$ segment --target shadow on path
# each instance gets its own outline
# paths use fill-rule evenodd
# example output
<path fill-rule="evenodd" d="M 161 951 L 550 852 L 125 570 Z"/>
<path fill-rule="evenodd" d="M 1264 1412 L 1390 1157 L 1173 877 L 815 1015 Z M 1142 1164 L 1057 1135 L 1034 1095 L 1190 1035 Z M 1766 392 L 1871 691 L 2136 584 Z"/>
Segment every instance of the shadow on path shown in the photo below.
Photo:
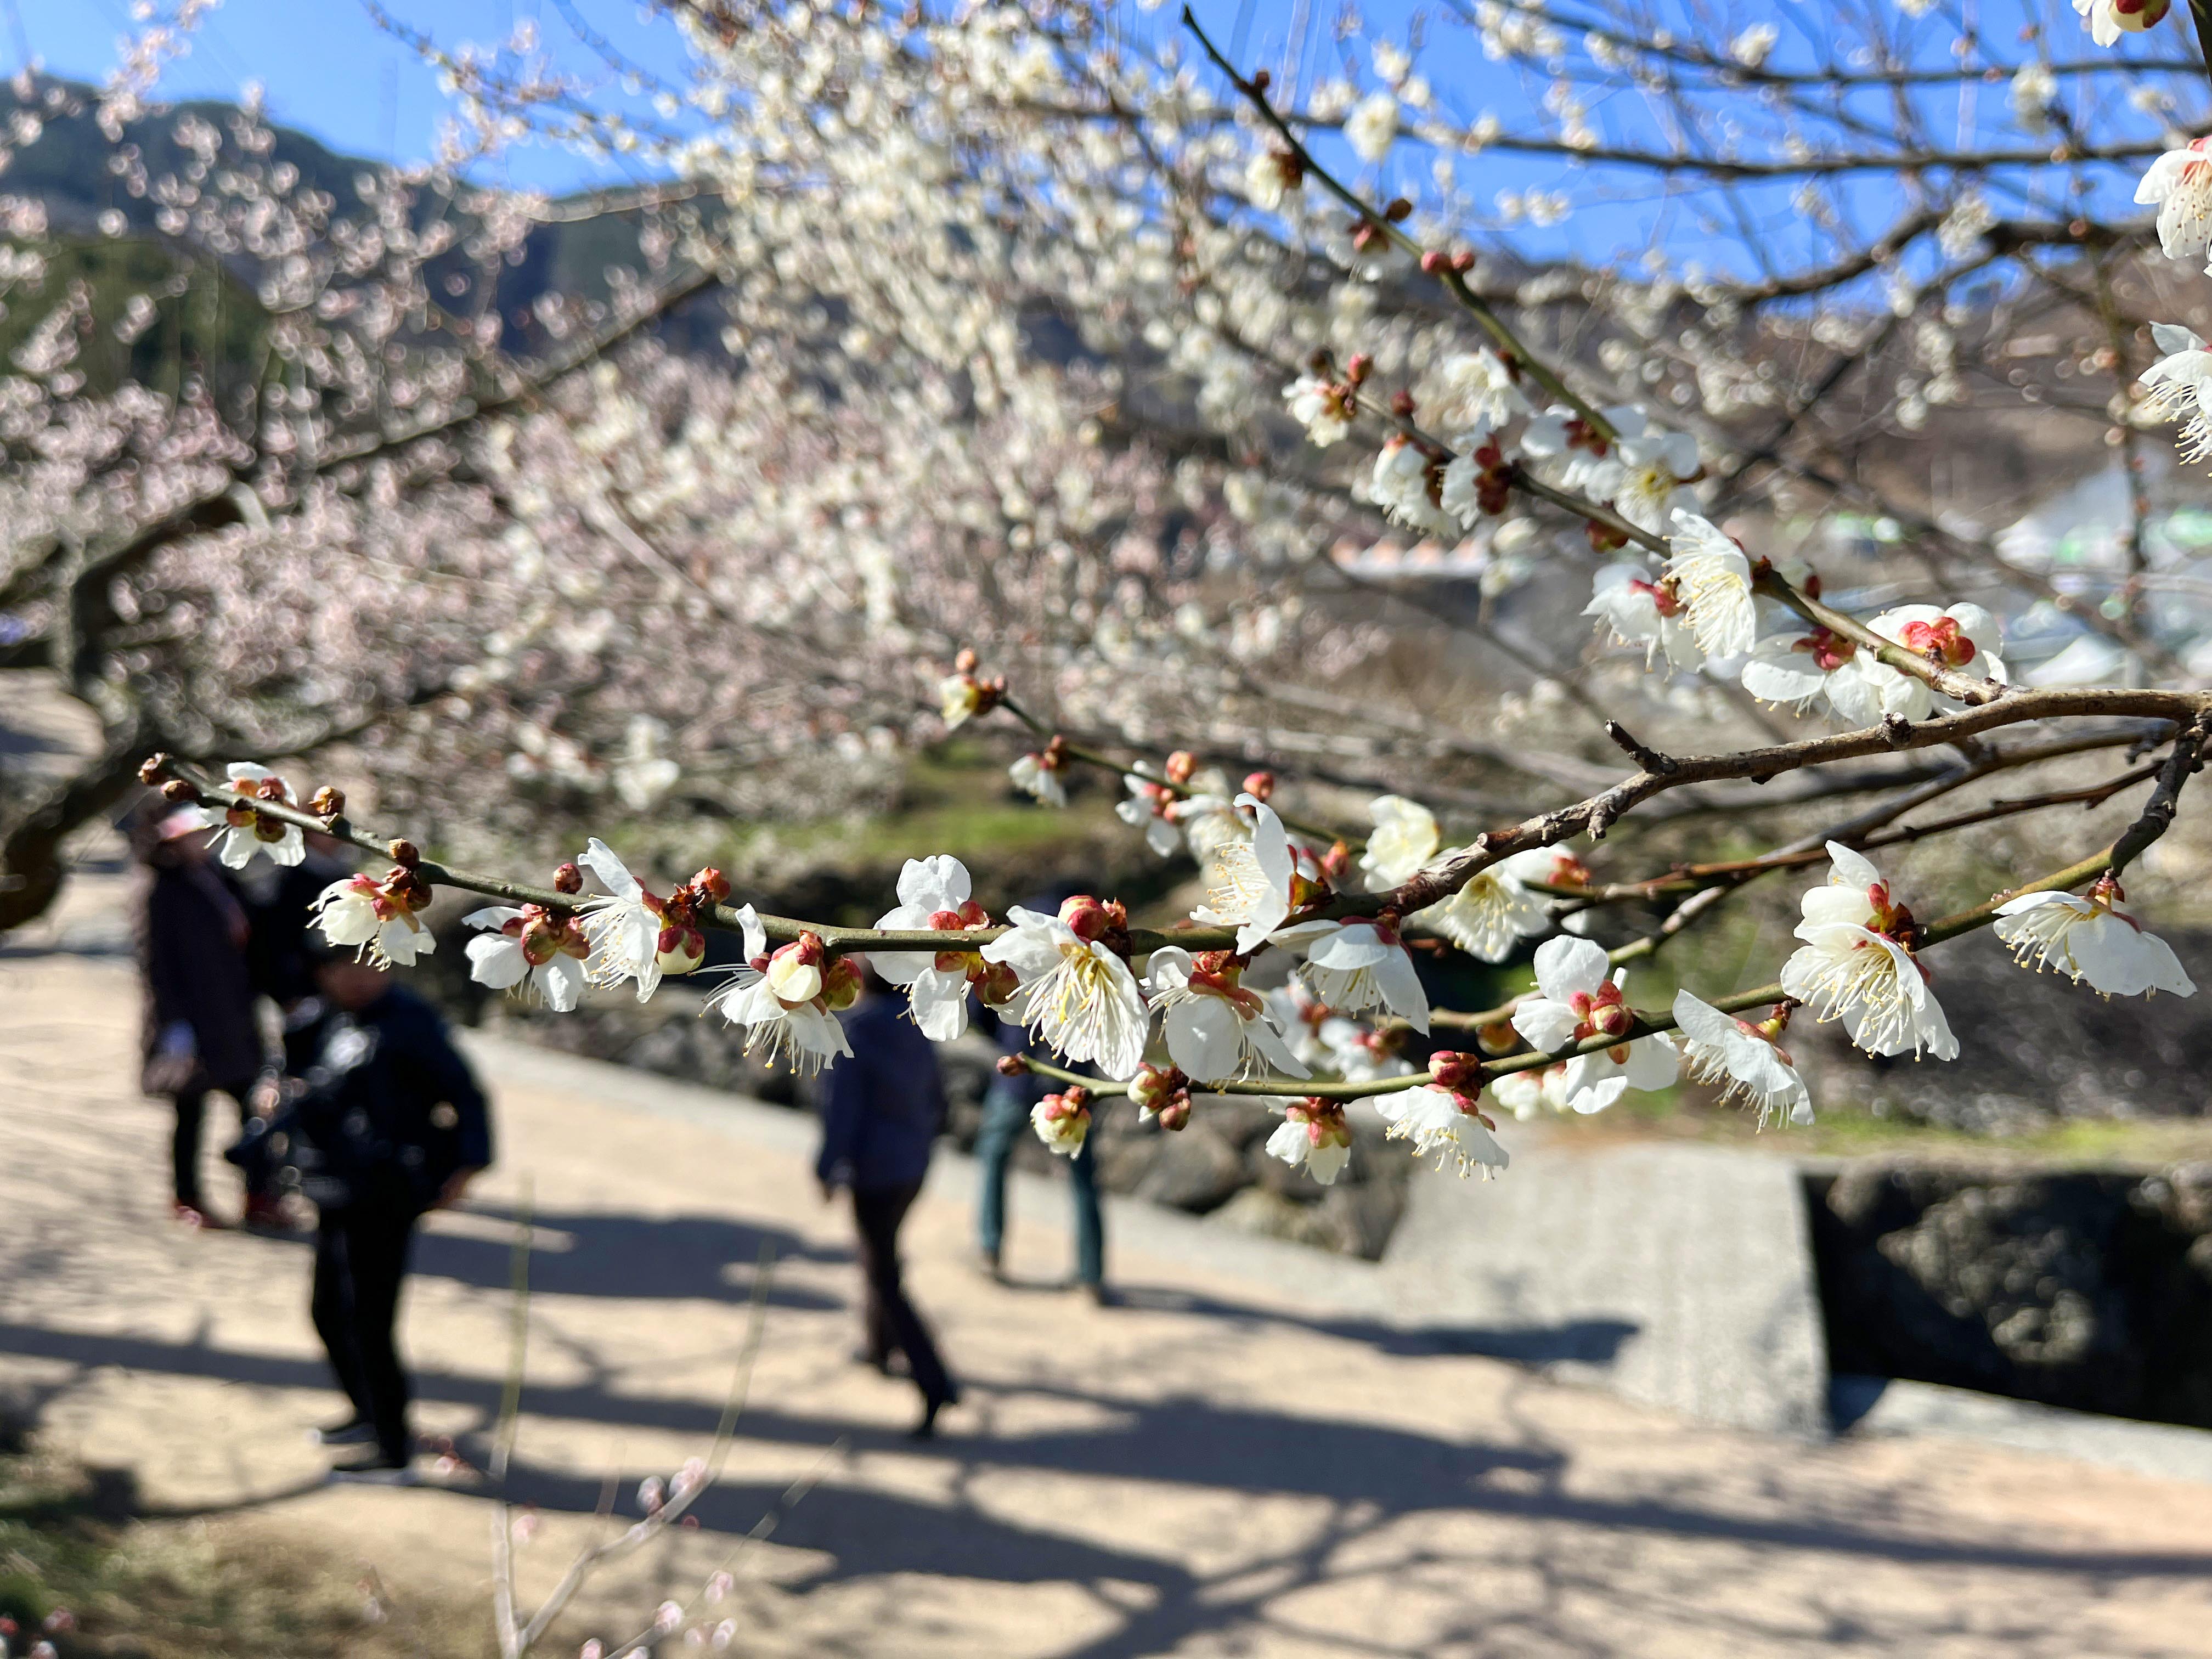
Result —
<path fill-rule="evenodd" d="M 771 1247 L 775 1261 L 847 1262 L 853 1258 L 849 1248 L 823 1248 L 787 1229 L 744 1224 L 705 1214 L 653 1218 L 597 1212 L 533 1212 L 529 1275 L 532 1294 L 635 1299 L 696 1299 L 741 1304 L 750 1299 L 763 1244 Z M 459 1212 L 468 1232 L 423 1230 L 416 1235 L 410 1273 L 503 1293 L 512 1285 L 512 1231 L 520 1212 L 507 1207 L 472 1203 Z M 841 1298 L 772 1279 L 766 1300 L 773 1306 L 811 1311 L 833 1310 L 847 1305 Z M 268 1243 L 302 1248 L 312 1243 L 312 1234 L 257 1235 Z"/>

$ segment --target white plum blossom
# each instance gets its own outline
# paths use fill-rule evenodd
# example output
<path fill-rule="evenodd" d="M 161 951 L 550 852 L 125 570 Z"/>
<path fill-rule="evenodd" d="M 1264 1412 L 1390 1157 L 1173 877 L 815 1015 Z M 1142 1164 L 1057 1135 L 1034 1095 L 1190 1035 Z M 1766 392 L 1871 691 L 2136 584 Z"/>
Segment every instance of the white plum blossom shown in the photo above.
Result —
<path fill-rule="evenodd" d="M 1133 828 L 1142 828 L 1147 846 L 1155 855 L 1164 858 L 1173 855 L 1183 842 L 1170 812 L 1177 799 L 1164 785 L 1134 774 L 1127 774 L 1123 780 L 1129 796 L 1115 805 L 1115 815 Z"/>
<path fill-rule="evenodd" d="M 2170 7 L 2170 0 L 2073 0 L 2074 8 L 2082 18 L 2096 45 L 2105 46 L 2115 46 L 2123 32 L 2142 32 L 2149 29 L 2164 17 Z"/>
<path fill-rule="evenodd" d="M 1373 500 L 1393 520 L 1433 534 L 1452 534 L 1456 526 L 1441 507 L 1441 468 L 1415 443 L 1399 434 L 1388 440 L 1375 462 L 1369 488 Z"/>
<path fill-rule="evenodd" d="M 1611 442 L 1601 439 L 1577 409 L 1557 404 L 1529 421 L 1522 431 L 1518 447 L 1524 456 L 1536 462 L 1547 481 L 1577 494 L 1601 500 L 1612 496 L 1623 472 L 1618 449 L 1619 441 L 1644 435 L 1648 422 L 1642 410 L 1632 406 L 1611 407 L 1601 411 L 1617 436 Z"/>
<path fill-rule="evenodd" d="M 1674 516 L 1668 542 L 1671 556 L 1665 565 L 1665 579 L 1673 581 L 1689 629 L 1700 649 L 1710 658 L 1741 657 L 1753 647 L 1757 615 L 1750 562 L 1737 544 L 1700 515 L 1679 510 Z"/>
<path fill-rule="evenodd" d="M 1492 429 L 1530 413 L 1530 407 L 1504 361 L 1486 347 L 1448 356 L 1438 369 L 1442 381 L 1436 419 L 1439 428 L 1449 434 L 1455 447 L 1473 450 L 1486 441 Z"/>
<path fill-rule="evenodd" d="M 906 988 L 914 1024 L 934 1042 L 951 1042 L 966 1030 L 969 987 L 988 972 L 979 945 L 974 951 L 952 949 L 933 952 L 888 951 L 870 952 L 870 962 L 885 981 Z M 972 899 L 970 874 L 958 859 L 943 854 L 905 861 L 896 885 L 897 906 L 879 918 L 875 926 L 883 930 L 965 930 L 989 927 L 991 919 Z"/>
<path fill-rule="evenodd" d="M 1086 896 L 1068 899 L 1057 918 L 1016 906 L 1008 912 L 1009 930 L 982 948 L 985 961 L 1011 966 L 1018 983 L 1011 1008 L 1019 1022 L 1072 1061 L 1096 1063 L 1112 1079 L 1127 1079 L 1143 1059 L 1150 1015 L 1137 981 L 1126 962 L 1098 939 L 1110 921 L 1107 908 Z"/>
<path fill-rule="evenodd" d="M 1461 1176 L 1479 1173 L 1486 1181 L 1507 1167 L 1510 1158 L 1480 1117 L 1472 1100 L 1453 1091 L 1426 1085 L 1377 1097 L 1376 1104 L 1389 1138 L 1411 1140 L 1418 1155 L 1438 1154 L 1439 1167 L 1452 1159 Z"/>
<path fill-rule="evenodd" d="M 1303 375 L 1282 389 L 1291 415 L 1304 428 L 1310 441 L 1317 447 L 1328 447 L 1343 439 L 1351 430 L 1354 410 L 1347 388 L 1315 375 Z"/>
<path fill-rule="evenodd" d="M 1306 959 L 1300 970 L 1313 994 L 1329 1007 L 1350 1014 L 1382 1006 L 1425 1035 L 1430 1028 L 1429 1004 L 1414 965 L 1395 928 L 1378 921 L 1344 924 L 1325 921 L 1304 924 L 1283 931 L 1276 943 L 1304 946 Z"/>
<path fill-rule="evenodd" d="M 1322 1049 L 1322 1061 L 1346 1082 L 1368 1082 L 1403 1070 L 1395 1040 L 1355 1019 L 1333 1015 L 1321 1024 L 1317 1036 Z"/>
<path fill-rule="evenodd" d="M 1341 1103 L 1310 1097 L 1297 1101 L 1270 1103 L 1285 1117 L 1264 1144 L 1267 1153 L 1294 1167 L 1303 1167 L 1319 1184 L 1332 1185 L 1349 1163 L 1352 1139 Z"/>
<path fill-rule="evenodd" d="M 1420 803 L 1395 794 L 1374 798 L 1369 807 L 1375 826 L 1358 863 L 1370 891 L 1388 891 L 1409 879 L 1434 857 L 1441 843 L 1441 831 L 1433 813 Z"/>
<path fill-rule="evenodd" d="M 1778 28 L 1771 23 L 1761 22 L 1747 27 L 1728 43 L 1728 54 L 1731 60 L 1744 68 L 1756 70 L 1764 66 L 1779 39 Z"/>
<path fill-rule="evenodd" d="M 2212 351 L 2193 331 L 2173 324 L 2154 323 L 2151 325 L 2154 343 L 2164 355 L 2144 372 L 2140 380 L 2148 390 L 2145 410 L 2160 419 L 2185 418 L 2179 448 L 2184 461 L 2194 463 L 2212 453 L 2212 419 L 2208 419 L 2206 386 L 2212 384 Z"/>
<path fill-rule="evenodd" d="M 1253 205 L 1269 212 L 1279 210 L 1291 191 L 1302 183 L 1300 163 L 1288 153 L 1261 149 L 1249 161 L 1244 175 L 1245 194 Z"/>
<path fill-rule="evenodd" d="M 1015 787 L 1045 805 L 1065 808 L 1068 799 L 1062 775 L 1064 769 L 1049 749 L 1044 753 L 1027 752 L 1018 757 L 1009 767 L 1009 778 Z"/>
<path fill-rule="evenodd" d="M 595 836 L 576 862 L 595 877 L 607 891 L 584 900 L 579 922 L 591 951 L 585 969 L 592 984 L 606 988 L 635 979 L 639 1002 L 647 1001 L 664 975 L 692 972 L 703 963 L 703 939 L 694 931 L 669 927 L 665 902 L 645 889 L 616 854 Z"/>
<path fill-rule="evenodd" d="M 1516 1121 L 1530 1121 L 1546 1110 L 1563 1115 L 1573 1109 L 1565 1089 L 1567 1063 L 1559 1062 L 1546 1066 L 1528 1068 L 1503 1073 L 1491 1085 L 1491 1092 L 1499 1103 L 1513 1112 Z"/>
<path fill-rule="evenodd" d="M 1033 1131 L 1051 1152 L 1072 1159 L 1079 1154 L 1086 1139 L 1091 1119 L 1088 1090 L 1073 1085 L 1062 1093 L 1047 1094 L 1030 1109 Z"/>
<path fill-rule="evenodd" d="M 1229 780 L 1217 769 L 1209 769 L 1189 780 L 1189 793 L 1164 809 L 1168 820 L 1182 830 L 1192 856 L 1203 866 L 1220 847 L 1231 841 L 1250 839 L 1250 827 L 1237 806 Z"/>
<path fill-rule="evenodd" d="M 2081 896 L 2051 890 L 2024 893 L 1998 906 L 1995 931 L 2021 965 L 2057 971 L 2106 996 L 2148 995 L 2162 991 L 2181 996 L 2193 995 L 2195 987 L 2168 943 L 2146 930 L 2123 906 L 2124 893 L 2107 878 Z"/>
<path fill-rule="evenodd" d="M 1756 1110 L 1759 1126 L 1783 1116 L 1800 1126 L 1814 1121 L 1808 1089 L 1775 1038 L 1779 1034 L 1723 1012 L 1686 990 L 1676 995 L 1673 1011 L 1682 1037 L 1685 1067 L 1692 1081 L 1721 1086 L 1721 1103 L 1739 1101 Z"/>
<path fill-rule="evenodd" d="M 1741 672 L 1741 683 L 1747 692 L 1764 702 L 1804 710 L 1829 693 L 1832 678 L 1851 665 L 1859 650 L 1855 642 L 1820 626 L 1808 626 L 1793 613 L 1784 611 L 1776 630 L 1759 637 Z M 1856 724 L 1872 724 L 1880 719 L 1883 695 L 1901 702 L 1905 694 L 1893 680 L 1886 679 L 1878 685 L 1853 672 L 1845 678 L 1843 703 L 1829 696 L 1830 704 L 1848 719 L 1857 715 Z M 1865 711 L 1869 700 L 1874 707 L 1870 717 Z M 1911 677 L 1897 674 L 1894 680 L 1906 680 Z"/>
<path fill-rule="evenodd" d="M 1613 483 L 1613 505 L 1626 520 L 1647 532 L 1657 533 L 1671 521 L 1676 511 L 1696 509 L 1695 496 L 1682 486 L 1699 475 L 1703 466 L 1693 436 L 1651 428 L 1640 436 L 1622 438 L 1616 446 L 1620 471 Z"/>
<path fill-rule="evenodd" d="M 811 1075 L 853 1053 L 842 1026 L 831 1010 L 833 999 L 848 1006 L 857 988 L 857 976 L 846 962 L 829 963 L 818 938 L 811 933 L 769 954 L 755 908 L 748 903 L 738 911 L 747 963 L 732 971 L 704 1006 L 746 1033 L 742 1052 L 750 1056 L 760 1050 L 765 1065 L 785 1063 L 799 1076 Z"/>
<path fill-rule="evenodd" d="M 2195 258 L 2204 255 L 2212 245 L 2212 137 L 2197 138 L 2183 148 L 2165 151 L 2150 164 L 2134 194 L 2136 204 L 2158 205 L 2157 228 L 2163 252 L 2170 258 Z"/>
<path fill-rule="evenodd" d="M 257 854 L 264 854 L 278 866 L 293 866 L 303 862 L 306 852 L 303 833 L 298 826 L 280 823 L 254 811 L 250 804 L 256 799 L 272 799 L 278 804 L 293 805 L 290 786 L 269 768 L 254 763 L 230 763 L 226 769 L 229 792 L 237 798 L 236 805 L 202 807 L 199 813 L 208 827 L 222 829 L 211 850 L 226 868 L 244 869 Z"/>
<path fill-rule="evenodd" d="M 1606 1109 L 1629 1087 L 1646 1091 L 1664 1087 L 1677 1077 L 1679 1058 L 1672 1042 L 1662 1032 L 1626 1038 L 1636 1018 L 1626 1002 L 1621 978 L 1608 975 L 1611 965 L 1605 949 L 1587 939 L 1560 937 L 1538 946 L 1534 962 L 1539 994 L 1519 1002 L 1510 1019 L 1515 1030 L 1537 1051 L 1553 1054 L 1571 1044 L 1601 1036 L 1622 1039 L 1604 1048 L 1569 1057 L 1561 1086 L 1574 1111 L 1587 1114 Z"/>
<path fill-rule="evenodd" d="M 1239 794 L 1236 802 L 1239 820 L 1250 825 L 1250 836 L 1225 837 L 1215 844 L 1206 860 L 1206 902 L 1191 911 L 1193 920 L 1212 926 L 1237 927 L 1237 951 L 1249 956 L 1283 927 L 1297 899 L 1297 865 L 1285 830 L 1273 810 L 1251 794 Z"/>
<path fill-rule="evenodd" d="M 1398 131 L 1398 100 L 1390 92 L 1376 91 L 1360 101 L 1346 118 L 1343 129 L 1346 140 L 1363 160 L 1373 164 L 1388 156 Z"/>
<path fill-rule="evenodd" d="M 1621 643 L 1644 647 L 1647 665 L 1662 653 L 1673 668 L 1692 672 L 1702 666 L 1706 656 L 1690 628 L 1686 608 L 1674 585 L 1667 577 L 1653 582 L 1645 565 L 1622 562 L 1601 569 L 1595 578 L 1594 597 L 1582 614 L 1599 618 Z"/>
<path fill-rule="evenodd" d="M 1173 1063 L 1194 1082 L 1210 1083 L 1243 1077 L 1265 1067 L 1297 1079 L 1310 1076 L 1310 1071 L 1291 1051 L 1261 996 L 1242 987 L 1240 966 L 1231 952 L 1213 951 L 1196 955 L 1174 946 L 1152 952 L 1145 983 L 1153 1008 L 1160 1013 L 1163 1036 Z"/>
<path fill-rule="evenodd" d="M 574 915 L 556 916 L 541 906 L 496 907 L 481 908 L 465 917 L 465 925 L 483 931 L 466 944 L 472 981 L 540 1001 L 556 1012 L 572 1012 L 576 1007 L 586 981 L 585 959 L 589 955 L 589 945 Z"/>
<path fill-rule="evenodd" d="M 1881 1055 L 1928 1053 L 1945 1060 L 1957 1057 L 1959 1045 L 1928 985 L 1926 972 L 1904 939 L 1913 926 L 1909 910 L 1894 902 L 1888 884 L 1866 857 L 1832 841 L 1826 844 L 1832 867 L 1826 884 L 1807 891 L 1802 901 L 1802 920 L 1795 933 L 1804 944 L 1785 962 L 1780 980 L 1786 994 L 1806 1006 L 1821 1023 L 1841 1019 L 1853 1042 L 1868 1053 Z"/>
<path fill-rule="evenodd" d="M 1572 855 L 1556 848 L 1532 848 L 1512 855 L 1477 873 L 1449 897 L 1415 914 L 1410 920 L 1430 927 L 1462 950 L 1489 963 L 1504 962 L 1521 939 L 1543 933 L 1550 924 L 1547 898 L 1523 884 L 1539 881 L 1556 884 L 1586 873 Z"/>
<path fill-rule="evenodd" d="M 378 963 L 406 966 L 435 950 L 435 935 L 416 918 L 404 872 L 381 881 L 363 873 L 343 878 L 326 886 L 310 907 L 319 928 L 332 945 L 355 947 L 357 954 Z"/>
<path fill-rule="evenodd" d="M 1900 606 L 1875 616 L 1868 624 L 1871 632 L 1940 666 L 1970 679 L 2005 681 L 2006 671 L 1997 649 L 2002 640 L 1996 617 L 1979 605 L 1962 603 L 1942 609 L 1925 605 Z M 1923 680 L 1881 661 L 1869 651 L 1861 649 L 1828 674 L 1823 689 L 1838 715 L 1856 725 L 1872 726 L 1893 712 L 1915 721 L 1928 718 L 1938 707 L 1956 708 L 1954 700 L 1942 696 Z"/>

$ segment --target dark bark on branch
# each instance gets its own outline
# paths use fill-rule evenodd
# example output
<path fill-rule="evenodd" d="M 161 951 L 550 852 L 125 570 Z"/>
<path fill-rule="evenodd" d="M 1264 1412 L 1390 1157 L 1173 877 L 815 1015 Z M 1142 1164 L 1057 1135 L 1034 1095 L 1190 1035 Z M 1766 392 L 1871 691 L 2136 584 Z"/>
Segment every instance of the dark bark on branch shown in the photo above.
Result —
<path fill-rule="evenodd" d="M 107 731 L 99 754 L 70 778 L 50 790 L 0 839 L 0 933 L 41 915 L 58 891 L 68 873 L 60 853 L 64 842 L 75 830 L 120 800 L 133 784 L 140 761 L 161 740 L 151 722 L 141 715 Z"/>

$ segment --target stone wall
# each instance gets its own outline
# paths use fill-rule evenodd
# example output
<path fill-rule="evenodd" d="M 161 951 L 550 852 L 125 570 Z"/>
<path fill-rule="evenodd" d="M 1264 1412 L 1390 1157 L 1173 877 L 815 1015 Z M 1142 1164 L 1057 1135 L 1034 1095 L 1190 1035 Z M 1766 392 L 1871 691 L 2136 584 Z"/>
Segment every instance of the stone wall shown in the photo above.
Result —
<path fill-rule="evenodd" d="M 1806 1180 L 1832 1370 L 1942 1383 L 2097 1413 L 2212 1428 L 2212 1164 L 2190 1164 L 2155 1174 L 2040 1172 L 1869 1162 Z"/>

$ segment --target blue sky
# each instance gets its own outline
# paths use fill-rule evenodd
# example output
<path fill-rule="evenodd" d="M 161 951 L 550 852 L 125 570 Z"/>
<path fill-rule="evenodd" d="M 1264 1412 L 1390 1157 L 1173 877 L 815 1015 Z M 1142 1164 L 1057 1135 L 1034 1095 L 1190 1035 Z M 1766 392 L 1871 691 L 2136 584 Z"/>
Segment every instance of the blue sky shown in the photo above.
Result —
<path fill-rule="evenodd" d="M 377 27 L 362 0 L 222 0 L 161 85 L 162 96 L 233 96 L 249 78 L 264 83 L 274 116 L 347 153 L 406 161 L 426 155 L 443 104 L 432 75 L 404 44 Z M 1642 174 L 1607 175 L 1490 154 L 1460 168 L 1480 207 L 1504 189 L 1570 187 L 1600 204 L 1556 231 L 1510 231 L 1516 246 L 1539 256 L 1570 254 L 1598 263 L 1635 258 L 1656 236 L 1711 264 L 1745 268 L 1762 240 L 1798 258 L 1806 227 L 1783 185 L 1744 192 L 1745 217 L 1711 220 Z M 449 46 L 502 40 L 518 21 L 533 20 L 568 67 L 595 77 L 617 97 L 613 76 L 579 40 L 566 20 L 575 15 L 648 70 L 678 71 L 681 60 L 672 28 L 647 17 L 635 0 L 385 0 L 393 16 Z M 1541 83 L 1485 59 L 1465 28 L 1435 21 L 1445 0 L 1374 0 L 1364 9 L 1370 31 L 1404 40 L 1410 19 L 1427 16 L 1423 60 L 1449 111 L 1465 118 L 1494 106 L 1515 126 Z M 0 0 L 0 51 L 12 70 L 24 46 L 52 72 L 96 80 L 112 62 L 131 0 Z M 1200 18 L 1243 64 L 1279 63 L 1293 21 L 1305 21 L 1310 65 L 1340 73 L 1329 28 L 1340 0 L 1197 0 Z M 1906 27 L 1917 63 L 1945 62 L 1963 15 L 1980 20 L 1995 53 L 2011 62 L 2026 54 L 2018 24 L 2040 12 L 2061 57 L 2095 53 L 2064 0 L 1943 0 L 1932 15 Z M 1835 12 L 1824 0 L 1650 0 L 1656 11 L 1676 22 L 1694 4 L 1729 31 L 1760 20 L 1779 29 L 1777 66 L 1806 66 L 1824 46 Z M 518 149 L 495 165 L 492 179 L 558 192 L 624 176 L 562 149 Z M 1946 134 L 2003 112 L 2007 89 L 2001 85 L 1925 94 L 1929 118 Z M 1596 124 L 1609 139 L 1657 142 L 1651 111 L 1632 90 L 1595 88 Z M 1874 224 L 1885 223 L 1898 204 L 1893 183 L 1867 176 L 1849 188 L 1846 207 Z M 1176 31 L 1176 0 L 1147 15 L 1122 0 L 1121 25 L 1153 36 Z M 2166 27 L 2129 48 L 2173 53 L 2186 46 L 2180 7 Z M 1407 148 L 1385 185 L 1419 188 L 1429 158 Z M 2097 200 L 2124 200 L 2133 173 L 2106 167 L 2094 175 Z M 2020 203 L 1999 200 L 1999 212 L 2023 211 Z"/>

